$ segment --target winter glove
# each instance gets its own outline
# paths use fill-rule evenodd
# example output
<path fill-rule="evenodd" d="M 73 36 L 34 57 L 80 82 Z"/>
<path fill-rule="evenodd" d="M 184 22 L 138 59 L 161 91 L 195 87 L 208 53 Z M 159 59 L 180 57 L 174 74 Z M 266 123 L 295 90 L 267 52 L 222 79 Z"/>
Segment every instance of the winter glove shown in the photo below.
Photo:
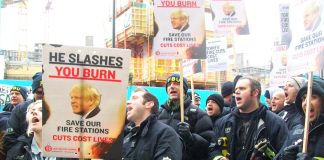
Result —
<path fill-rule="evenodd" d="M 305 153 L 300 152 L 300 153 L 297 154 L 297 160 L 311 160 L 312 158 L 307 155 L 309 154 Z"/>
<path fill-rule="evenodd" d="M 267 139 L 263 138 L 265 139 L 261 139 L 254 147 L 253 153 L 252 154 L 250 160 L 253 160 L 264 159 L 262 158 L 264 154 L 263 154 L 267 148 L 269 143 Z"/>
<path fill-rule="evenodd" d="M 281 156 L 281 159 L 284 160 L 290 160 L 295 159 L 297 158 L 297 154 L 299 151 L 300 146 L 298 145 L 291 145 L 287 147 L 286 147 L 283 152 Z"/>
<path fill-rule="evenodd" d="M 177 132 L 183 140 L 185 143 L 185 144 L 189 145 L 192 144 L 193 140 L 193 137 L 190 131 L 190 127 L 188 123 L 184 122 L 179 122 L 177 125 Z"/>

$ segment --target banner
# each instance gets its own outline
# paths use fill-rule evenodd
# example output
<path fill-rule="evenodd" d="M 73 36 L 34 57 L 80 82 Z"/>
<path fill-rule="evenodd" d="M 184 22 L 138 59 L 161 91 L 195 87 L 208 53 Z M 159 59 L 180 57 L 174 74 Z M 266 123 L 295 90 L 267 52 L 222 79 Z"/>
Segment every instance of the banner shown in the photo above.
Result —
<path fill-rule="evenodd" d="M 222 71 L 226 71 L 227 69 L 227 64 L 229 60 L 229 55 L 227 52 L 227 42 L 225 37 L 221 37 L 223 38 L 217 38 L 211 39 L 207 41 L 207 72 Z"/>
<path fill-rule="evenodd" d="M 46 44 L 43 50 L 43 65 L 44 69 L 43 80 L 43 85 L 46 96 L 43 105 L 48 105 L 51 111 L 48 121 L 43 126 L 43 143 L 42 148 L 45 156 L 52 157 L 87 158 L 121 159 L 122 135 L 125 118 L 126 108 L 126 97 L 130 63 L 130 50 L 83 47 L 51 45 Z"/>
<path fill-rule="evenodd" d="M 232 31 L 237 34 L 240 35 L 247 35 L 250 33 L 249 30 L 248 20 L 246 14 L 245 8 L 243 0 L 211 0 L 211 8 L 214 15 L 214 19 L 213 20 L 215 32 L 216 36 L 223 36 L 228 34 Z"/>
<path fill-rule="evenodd" d="M 204 0 L 154 0 L 155 31 L 156 35 L 154 38 L 153 54 L 156 58 L 163 59 L 172 59 L 176 58 L 191 59 L 206 59 L 205 49 L 206 51 L 205 30 L 205 13 Z"/>
<path fill-rule="evenodd" d="M 288 74 L 293 75 L 303 74 L 307 72 L 312 71 L 318 70 L 323 67 L 324 63 L 323 59 L 324 51 L 324 27 L 323 22 L 324 24 L 323 16 L 324 18 L 323 5 L 324 1 L 316 0 L 305 0 L 301 1 L 293 1 L 290 5 L 290 17 L 292 36 L 292 41 L 289 48 L 287 72 Z"/>

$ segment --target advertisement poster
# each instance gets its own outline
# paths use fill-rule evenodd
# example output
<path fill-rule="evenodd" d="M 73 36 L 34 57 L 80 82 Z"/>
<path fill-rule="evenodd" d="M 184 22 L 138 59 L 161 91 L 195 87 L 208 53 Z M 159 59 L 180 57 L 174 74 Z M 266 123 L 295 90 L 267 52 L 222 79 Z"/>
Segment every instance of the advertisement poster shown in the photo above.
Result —
<path fill-rule="evenodd" d="M 215 34 L 217 37 L 221 36 L 225 36 L 231 33 L 231 32 L 240 35 L 247 35 L 251 32 L 249 32 L 249 28 L 248 21 L 243 0 L 211 0 L 211 8 L 214 15 L 215 15 L 213 20 L 215 32 Z"/>
<path fill-rule="evenodd" d="M 45 156 L 52 157 L 86 158 L 117 159 L 121 159 L 122 133 L 125 119 L 126 107 L 126 97 L 130 63 L 130 50 L 99 48 L 71 46 L 52 45 L 46 44 L 43 50 L 43 65 L 44 69 L 43 80 L 43 85 L 46 96 L 43 105 L 47 105 L 50 109 L 50 115 L 48 121 L 43 126 L 43 143 L 42 147 Z"/>
<path fill-rule="evenodd" d="M 205 59 L 206 57 L 205 51 L 206 47 L 205 34 L 205 17 L 205 13 L 204 0 L 154 0 L 155 31 L 156 35 L 154 38 L 153 54 L 155 58 L 162 59 L 172 59 L 176 58 L 191 59 Z"/>
<path fill-rule="evenodd" d="M 224 37 L 222 38 L 217 38 L 211 39 L 207 41 L 207 64 L 207 71 L 209 72 L 222 71 L 226 71 L 227 67 L 227 64 L 229 60 L 229 55 L 227 52 L 227 45 L 226 38 Z"/>
<path fill-rule="evenodd" d="M 292 41 L 288 50 L 288 59 L 287 74 L 294 75 L 303 74 L 307 72 L 312 71 L 318 70 L 323 67 L 324 63 L 324 27 L 323 22 L 324 14 L 323 9 L 324 1 L 318 0 L 304 0 L 302 1 L 294 1 L 290 4 L 289 15 L 290 25 L 292 33 Z"/>

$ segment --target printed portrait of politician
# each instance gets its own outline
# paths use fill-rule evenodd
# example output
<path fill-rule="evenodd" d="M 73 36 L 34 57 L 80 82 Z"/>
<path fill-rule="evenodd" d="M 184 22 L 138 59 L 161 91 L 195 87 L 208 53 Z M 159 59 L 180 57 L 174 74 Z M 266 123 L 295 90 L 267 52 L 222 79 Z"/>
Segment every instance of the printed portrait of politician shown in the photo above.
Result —
<path fill-rule="evenodd" d="M 70 94 L 71 105 L 73 113 L 79 115 L 84 119 L 88 119 L 93 117 L 97 115 L 100 111 L 99 104 L 100 106 L 101 99 L 101 95 L 98 91 L 97 89 L 86 83 L 79 83 L 81 84 L 77 84 L 73 85 L 70 91 L 69 96 Z"/>
<path fill-rule="evenodd" d="M 304 20 L 304 27 L 305 31 L 310 31 L 312 32 L 316 30 L 320 24 L 321 22 L 321 16 L 322 8 L 319 0 L 312 0 L 310 4 L 306 6 L 303 16 Z"/>
<path fill-rule="evenodd" d="M 227 2 L 223 4 L 222 9 L 225 16 L 226 17 L 232 17 L 236 14 L 235 7 L 235 6 Z"/>
<path fill-rule="evenodd" d="M 173 11 L 172 12 L 170 16 L 172 28 L 175 29 L 180 32 L 186 31 L 189 27 L 189 17 L 187 13 L 180 9 L 177 9 Z"/>

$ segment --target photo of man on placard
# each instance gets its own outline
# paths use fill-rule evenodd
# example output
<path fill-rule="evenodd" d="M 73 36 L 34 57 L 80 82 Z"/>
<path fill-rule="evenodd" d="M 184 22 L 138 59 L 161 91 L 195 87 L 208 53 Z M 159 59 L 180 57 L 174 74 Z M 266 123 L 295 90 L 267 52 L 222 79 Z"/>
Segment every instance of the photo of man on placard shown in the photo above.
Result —
<path fill-rule="evenodd" d="M 304 13 L 304 27 L 305 31 L 309 31 L 313 32 L 314 31 L 317 29 L 321 22 L 321 12 L 322 8 L 319 2 L 314 0 L 305 8 Z"/>
<path fill-rule="evenodd" d="M 98 90 L 94 88 L 90 85 L 85 83 L 79 83 L 81 84 L 77 84 L 73 85 L 71 89 L 69 94 L 70 96 L 72 110 L 74 114 L 81 115 L 83 119 L 87 119 L 91 118 L 95 116 L 100 112 L 100 108 L 99 107 L 101 99 L 101 95 L 98 91 Z"/>
<path fill-rule="evenodd" d="M 224 15 L 227 17 L 232 17 L 236 14 L 235 7 L 235 6 L 227 2 L 225 3 L 224 3 L 222 7 Z"/>
<path fill-rule="evenodd" d="M 178 30 L 180 32 L 186 31 L 189 27 L 189 17 L 187 13 L 180 9 L 177 9 L 173 11 L 170 16 L 172 28 Z"/>

